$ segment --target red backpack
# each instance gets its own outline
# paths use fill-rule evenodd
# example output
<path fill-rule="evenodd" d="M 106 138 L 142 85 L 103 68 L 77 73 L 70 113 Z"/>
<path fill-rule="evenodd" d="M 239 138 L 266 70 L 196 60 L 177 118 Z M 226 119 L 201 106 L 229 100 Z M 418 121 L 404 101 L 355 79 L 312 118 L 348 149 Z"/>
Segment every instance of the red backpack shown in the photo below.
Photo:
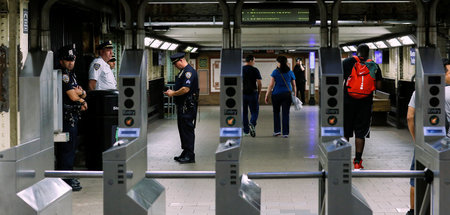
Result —
<path fill-rule="evenodd" d="M 351 75 L 347 79 L 346 87 L 347 87 L 348 94 L 352 97 L 356 99 L 361 99 L 366 97 L 370 95 L 376 89 L 375 84 L 375 73 L 377 69 L 377 65 L 373 61 L 369 59 L 362 63 L 358 56 L 353 56 L 357 61 L 353 67 Z"/>

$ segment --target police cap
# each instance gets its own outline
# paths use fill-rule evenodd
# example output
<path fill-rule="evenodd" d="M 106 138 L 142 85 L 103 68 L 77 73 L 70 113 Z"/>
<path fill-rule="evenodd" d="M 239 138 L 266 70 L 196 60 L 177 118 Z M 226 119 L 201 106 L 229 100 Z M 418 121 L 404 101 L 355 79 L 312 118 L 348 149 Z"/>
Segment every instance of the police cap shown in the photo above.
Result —
<path fill-rule="evenodd" d="M 181 59 L 185 57 L 185 53 L 184 53 L 178 52 L 180 53 L 176 53 L 170 56 L 170 57 L 172 64 L 174 64 Z"/>
<path fill-rule="evenodd" d="M 105 42 L 104 42 L 100 44 L 97 48 L 97 49 L 102 50 L 100 49 L 113 48 L 113 45 L 111 41 L 110 40 Z"/>
<path fill-rule="evenodd" d="M 63 47 L 59 49 L 59 59 L 61 60 L 74 61 L 76 57 L 76 53 L 75 44 L 71 44 L 73 45 L 69 45 L 63 46 Z"/>
<path fill-rule="evenodd" d="M 113 54 L 112 58 L 107 62 L 115 62 L 116 60 L 115 56 Z"/>

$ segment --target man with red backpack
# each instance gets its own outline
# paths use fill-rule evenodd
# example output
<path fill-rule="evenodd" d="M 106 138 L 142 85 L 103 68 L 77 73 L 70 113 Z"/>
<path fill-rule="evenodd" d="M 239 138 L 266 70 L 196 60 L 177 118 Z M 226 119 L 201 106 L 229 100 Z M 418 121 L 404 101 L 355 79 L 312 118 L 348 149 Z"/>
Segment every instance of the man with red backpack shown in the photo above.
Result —
<path fill-rule="evenodd" d="M 348 58 L 343 61 L 344 82 L 344 137 L 348 140 L 355 135 L 355 157 L 353 161 L 354 165 L 354 169 L 363 169 L 362 162 L 362 158 L 365 142 L 365 138 L 369 138 L 372 113 L 373 97 L 373 91 L 380 88 L 381 86 L 382 75 L 379 67 L 376 63 L 369 59 L 369 47 L 365 44 L 360 44 L 357 49 L 357 56 L 353 56 Z"/>

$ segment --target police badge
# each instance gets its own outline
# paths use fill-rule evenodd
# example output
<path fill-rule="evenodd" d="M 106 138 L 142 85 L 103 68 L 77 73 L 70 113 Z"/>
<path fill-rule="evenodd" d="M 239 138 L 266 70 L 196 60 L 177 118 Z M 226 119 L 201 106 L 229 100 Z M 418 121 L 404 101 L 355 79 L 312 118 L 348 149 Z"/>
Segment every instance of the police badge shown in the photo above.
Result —
<path fill-rule="evenodd" d="M 95 70 L 98 70 L 100 68 L 100 64 L 96 63 L 93 65 L 93 66 Z"/>
<path fill-rule="evenodd" d="M 70 79 L 68 75 L 67 74 L 63 74 L 62 79 L 64 82 L 64 83 L 68 83 Z"/>
<path fill-rule="evenodd" d="M 188 80 L 192 75 L 192 73 L 191 72 L 187 72 L 185 75 Z"/>

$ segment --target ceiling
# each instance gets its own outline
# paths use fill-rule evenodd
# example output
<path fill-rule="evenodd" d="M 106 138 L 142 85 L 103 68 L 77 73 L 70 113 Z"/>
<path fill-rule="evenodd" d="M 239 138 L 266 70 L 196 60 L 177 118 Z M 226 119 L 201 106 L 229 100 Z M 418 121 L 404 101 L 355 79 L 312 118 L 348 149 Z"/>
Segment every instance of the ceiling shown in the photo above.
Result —
<path fill-rule="evenodd" d="M 222 45 L 222 10 L 218 3 L 205 3 L 189 1 L 183 3 L 173 4 L 174 0 L 163 2 L 149 3 L 146 9 L 146 26 L 148 35 L 168 37 L 184 43 L 198 44 L 203 50 L 209 50 L 219 49 Z M 416 7 L 413 1 L 392 1 L 393 3 L 386 1 L 373 1 L 373 4 L 356 0 L 349 3 L 341 3 L 339 11 L 339 44 L 348 43 L 393 34 L 414 34 L 415 28 L 415 20 L 417 16 Z M 316 23 L 312 24 L 291 25 L 242 25 L 242 48 L 247 49 L 291 49 L 304 50 L 320 47 L 320 18 L 316 3 L 310 4 L 316 1 L 303 1 L 314 6 Z M 449 14 L 441 9 L 437 14 L 438 22 L 449 24 Z M 230 12 L 234 12 L 234 4 L 229 4 Z M 327 4 L 328 10 L 331 11 L 332 4 Z M 444 0 L 443 6 L 450 4 Z M 327 17 L 331 17 L 330 12 Z"/>

